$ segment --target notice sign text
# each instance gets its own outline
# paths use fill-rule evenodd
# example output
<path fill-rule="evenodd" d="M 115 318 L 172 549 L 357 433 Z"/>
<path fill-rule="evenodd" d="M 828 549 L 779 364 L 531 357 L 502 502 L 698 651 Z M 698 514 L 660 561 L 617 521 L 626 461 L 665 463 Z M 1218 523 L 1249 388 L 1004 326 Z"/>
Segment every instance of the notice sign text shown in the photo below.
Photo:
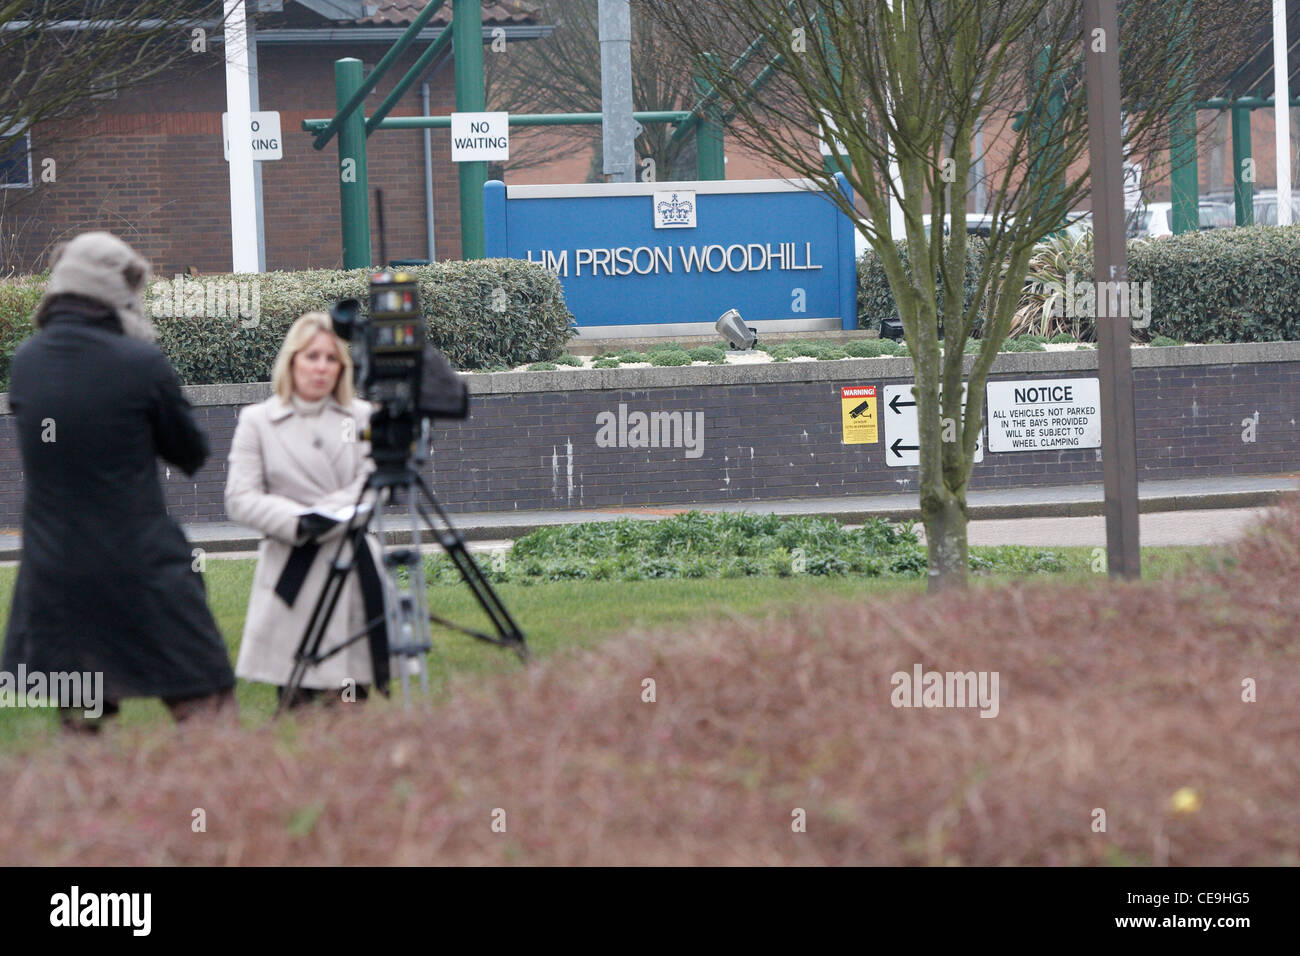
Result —
<path fill-rule="evenodd" d="M 987 387 L 987 410 L 990 452 L 1051 450 L 1101 447 L 1101 435 L 1099 378 L 990 382 Z"/>

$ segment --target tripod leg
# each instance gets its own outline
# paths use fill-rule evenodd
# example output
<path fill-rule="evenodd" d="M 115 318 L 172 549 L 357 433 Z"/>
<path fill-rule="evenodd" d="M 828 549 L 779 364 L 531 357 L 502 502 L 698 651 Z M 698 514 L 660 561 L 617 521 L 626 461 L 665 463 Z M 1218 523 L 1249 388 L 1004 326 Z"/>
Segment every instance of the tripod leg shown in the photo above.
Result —
<path fill-rule="evenodd" d="M 478 602 L 491 621 L 498 636 L 494 642 L 511 648 L 522 661 L 527 662 L 529 655 L 524 635 L 509 613 L 504 604 L 466 548 L 465 543 L 427 484 L 417 474 L 420 490 L 436 511 L 446 532 L 439 532 L 431 517 L 421 509 L 421 515 L 438 537 L 439 542 L 455 565 Z M 483 637 L 475 632 L 467 632 L 476 636 Z"/>
<path fill-rule="evenodd" d="M 349 561 L 340 561 L 344 548 L 349 539 L 360 539 L 364 547 L 365 526 L 364 522 L 349 534 L 342 535 L 331 559 L 329 573 L 313 607 L 308 623 L 295 653 L 294 664 L 275 714 L 277 717 L 294 704 L 309 663 L 318 663 L 320 646 L 341 594 L 347 576 L 357 561 L 356 540 Z M 359 507 L 372 483 L 367 480 L 359 493 L 355 507 Z"/>

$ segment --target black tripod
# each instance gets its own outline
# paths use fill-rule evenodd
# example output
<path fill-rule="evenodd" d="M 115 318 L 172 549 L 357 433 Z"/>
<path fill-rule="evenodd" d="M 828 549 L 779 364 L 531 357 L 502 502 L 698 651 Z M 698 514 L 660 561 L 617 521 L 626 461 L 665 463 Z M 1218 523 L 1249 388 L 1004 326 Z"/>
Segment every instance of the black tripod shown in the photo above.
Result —
<path fill-rule="evenodd" d="M 465 543 L 418 469 L 423 460 L 380 455 L 358 498 L 353 517 L 335 549 L 327 576 L 297 650 L 291 675 L 281 696 L 277 716 L 293 704 L 308 668 L 319 664 L 373 633 L 381 621 L 387 625 L 387 656 L 396 666 L 405 705 L 410 702 L 409 676 L 418 675 L 423 693 L 428 693 L 427 652 L 432 648 L 429 621 L 512 651 L 525 663 L 529 656 L 524 636 L 466 548 Z M 369 557 L 367 535 L 371 519 L 378 516 L 380 542 L 385 542 L 383 510 L 386 495 L 390 504 L 406 506 L 410 539 L 382 552 L 383 615 L 371 618 L 361 630 L 324 652 L 320 646 L 349 574 Z M 421 544 L 423 526 L 427 526 L 456 567 L 492 623 L 495 635 L 462 626 L 427 611 Z M 380 673 L 384 655 L 372 645 L 376 687 L 380 685 Z M 360 510 L 370 490 L 377 492 L 368 513 Z M 441 525 L 436 525 L 425 504 L 435 512 Z M 351 543 L 350 557 L 343 559 L 344 546 Z M 419 444 L 427 449 L 427 439 Z"/>

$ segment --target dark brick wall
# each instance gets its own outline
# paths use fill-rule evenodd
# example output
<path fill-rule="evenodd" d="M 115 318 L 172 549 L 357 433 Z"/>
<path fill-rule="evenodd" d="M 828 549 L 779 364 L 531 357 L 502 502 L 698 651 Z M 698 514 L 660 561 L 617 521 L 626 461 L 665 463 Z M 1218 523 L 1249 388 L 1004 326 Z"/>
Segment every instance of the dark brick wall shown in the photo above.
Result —
<path fill-rule="evenodd" d="M 469 421 L 436 426 L 433 485 L 452 511 L 493 511 L 734 501 L 897 492 L 916 489 L 916 469 L 885 466 L 883 440 L 875 445 L 841 445 L 839 390 L 845 384 L 903 384 L 906 379 L 865 377 L 823 381 L 475 394 Z M 1283 473 L 1300 471 L 1300 360 L 1226 365 L 1180 365 L 1135 368 L 1140 479 L 1158 479 Z M 972 489 L 1098 482 L 1102 475 L 1099 449 L 990 453 L 973 470 Z M 226 458 L 239 407 L 234 405 L 199 405 L 195 410 L 214 448 L 211 461 L 191 480 L 173 471 L 164 479 L 170 506 L 181 521 L 224 520 L 222 504 Z M 596 445 L 598 413 L 617 410 L 621 401 L 632 411 L 699 411 L 704 413 L 703 454 L 687 459 L 684 449 L 601 448 Z M 17 528 L 21 521 L 21 476 L 11 415 L 0 416 L 0 527 Z M 996 373 L 994 379 L 1093 377 L 1095 370 Z M 1260 414 L 1256 443 L 1242 442 L 1243 420 Z"/>

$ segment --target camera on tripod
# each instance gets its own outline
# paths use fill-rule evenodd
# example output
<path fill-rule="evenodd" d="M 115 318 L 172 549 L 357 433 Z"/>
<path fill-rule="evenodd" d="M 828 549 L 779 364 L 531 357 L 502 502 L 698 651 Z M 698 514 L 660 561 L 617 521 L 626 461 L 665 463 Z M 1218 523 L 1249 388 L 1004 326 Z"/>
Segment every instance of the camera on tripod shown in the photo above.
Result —
<path fill-rule="evenodd" d="M 418 279 L 409 273 L 384 271 L 371 275 L 368 314 L 363 313 L 359 299 L 341 299 L 329 310 L 336 334 L 352 344 L 357 394 L 375 405 L 369 431 L 373 459 L 381 472 L 405 468 L 422 419 L 462 419 L 468 416 L 468 394 L 466 386 L 440 351 L 427 343 L 427 330 L 420 300 Z"/>
<path fill-rule="evenodd" d="M 353 512 L 360 513 L 367 492 L 378 491 L 373 507 L 338 540 L 329 570 L 295 655 L 294 665 L 281 697 L 278 714 L 293 704 L 306 672 L 361 639 L 369 639 L 376 684 L 387 684 L 387 660 L 396 658 L 404 699 L 409 703 L 408 674 L 416 673 L 426 694 L 429 680 L 425 657 L 431 647 L 430 621 L 514 652 L 525 662 L 528 658 L 526 639 L 472 556 L 421 472 L 429 460 L 428 420 L 467 418 L 469 390 L 440 351 L 428 344 L 417 279 L 409 273 L 382 271 L 371 276 L 368 315 L 355 298 L 337 301 L 330 311 L 335 332 L 352 345 L 357 393 L 373 405 L 367 434 L 375 467 L 360 492 Z M 428 525 L 491 622 L 493 633 L 463 626 L 428 611 L 421 553 L 422 527 Z M 346 580 L 355 568 L 361 574 L 363 595 L 372 581 L 365 628 L 326 650 L 321 645 Z M 407 540 L 383 544 L 379 562 L 373 567 L 366 535 L 372 531 L 380 542 L 386 542 L 385 506 L 406 508 L 407 527 L 392 529 L 405 534 Z"/>

